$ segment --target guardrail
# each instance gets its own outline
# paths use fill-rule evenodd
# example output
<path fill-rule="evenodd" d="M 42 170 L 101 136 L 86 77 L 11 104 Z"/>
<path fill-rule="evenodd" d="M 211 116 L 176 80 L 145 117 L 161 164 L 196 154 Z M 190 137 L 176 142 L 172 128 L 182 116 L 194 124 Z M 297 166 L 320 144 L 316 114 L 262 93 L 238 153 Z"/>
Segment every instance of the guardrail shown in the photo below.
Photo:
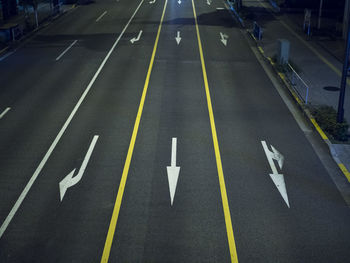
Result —
<path fill-rule="evenodd" d="M 300 98 L 304 100 L 305 104 L 308 104 L 309 100 L 309 87 L 305 82 L 290 64 L 289 63 L 285 66 L 287 66 L 286 75 L 288 79 L 292 85 L 294 89 L 298 94 Z"/>
<path fill-rule="evenodd" d="M 258 40 L 261 40 L 262 38 L 263 28 L 262 30 L 261 26 L 258 25 L 256 21 L 254 21 L 253 26 L 253 33 L 254 37 Z"/>

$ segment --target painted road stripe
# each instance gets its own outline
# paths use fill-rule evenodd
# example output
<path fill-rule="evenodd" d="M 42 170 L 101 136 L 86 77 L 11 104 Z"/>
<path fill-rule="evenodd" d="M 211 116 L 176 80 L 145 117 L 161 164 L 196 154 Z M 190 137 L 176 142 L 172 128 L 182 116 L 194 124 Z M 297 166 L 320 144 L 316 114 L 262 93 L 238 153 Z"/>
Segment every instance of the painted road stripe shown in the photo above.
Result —
<path fill-rule="evenodd" d="M 56 59 L 57 62 L 70 48 L 72 48 L 73 45 L 76 44 L 77 40 L 74 40 L 72 44 L 63 51 Z"/>
<path fill-rule="evenodd" d="M 195 20 L 196 29 L 200 56 L 201 62 L 204 81 L 206 95 L 209 115 L 212 134 L 215 153 L 218 175 L 219 179 L 222 202 L 224 213 L 227 234 L 230 252 L 231 260 L 232 263 L 238 263 L 238 260 L 232 225 L 231 216 L 228 201 L 225 183 L 220 153 L 215 123 L 210 94 L 208 82 L 207 77 L 206 69 L 203 52 L 200 36 L 197 18 L 195 8 L 194 1 L 192 0 L 193 12 Z"/>
<path fill-rule="evenodd" d="M 119 42 L 127 28 L 136 14 L 142 4 L 145 0 L 141 0 L 141 1 L 137 8 L 119 36 L 106 56 L 99 67 L 97 71 L 93 77 L 85 90 L 71 113 L 61 129 L 42 160 L 27 184 L 13 207 L 3 223 L 0 228 L 0 240 L 4 233 L 17 211 L 20 206 L 40 173 L 56 146 L 66 130 L 89 91 L 102 70 L 110 56 Z"/>
<path fill-rule="evenodd" d="M 104 11 L 96 20 L 96 22 L 99 22 L 103 16 L 107 14 L 107 11 Z"/>
<path fill-rule="evenodd" d="M 2 119 L 5 115 L 11 108 L 9 107 L 5 109 L 0 115 L 0 119 Z"/>
<path fill-rule="evenodd" d="M 117 223 L 123 196 L 128 175 L 128 173 L 133 153 L 135 143 L 143 110 L 145 100 L 149 84 L 150 77 L 152 70 L 153 66 L 158 43 L 167 4 L 168 0 L 165 0 L 163 11 L 158 29 L 158 31 L 155 42 L 147 74 L 144 86 L 143 91 L 138 110 L 132 134 L 131 140 L 129 146 L 127 155 L 120 183 L 110 223 L 107 235 L 103 252 L 101 262 L 105 263 L 108 262 L 109 257 L 112 244 Z"/>

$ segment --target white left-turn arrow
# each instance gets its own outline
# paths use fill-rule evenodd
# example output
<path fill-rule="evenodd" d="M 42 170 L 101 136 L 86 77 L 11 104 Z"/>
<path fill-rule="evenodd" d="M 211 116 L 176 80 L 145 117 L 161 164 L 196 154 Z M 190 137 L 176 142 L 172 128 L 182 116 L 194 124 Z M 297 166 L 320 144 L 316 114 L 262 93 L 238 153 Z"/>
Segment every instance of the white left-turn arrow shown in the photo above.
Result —
<path fill-rule="evenodd" d="M 288 207 L 290 208 L 289 200 L 288 197 L 284 178 L 283 174 L 278 173 L 278 171 L 273 160 L 277 161 L 280 168 L 281 169 L 282 169 L 284 161 L 284 156 L 280 153 L 271 145 L 272 151 L 269 150 L 267 145 L 265 141 L 261 141 L 264 150 L 270 166 L 272 171 L 272 175 L 271 173 L 270 176 L 277 188 Z"/>
<path fill-rule="evenodd" d="M 142 34 L 142 30 L 140 30 L 138 35 L 135 39 L 135 37 L 130 40 L 130 41 L 132 44 L 137 41 L 139 41 Z"/>
<path fill-rule="evenodd" d="M 172 138 L 172 142 L 171 159 L 171 166 L 167 166 L 167 171 L 169 187 L 171 203 L 171 207 L 173 205 L 174 195 L 175 197 L 176 188 L 180 170 L 180 166 L 176 166 L 176 160 L 177 142 L 177 138 Z"/>
<path fill-rule="evenodd" d="M 60 196 L 61 202 L 68 188 L 75 185 L 76 184 L 81 180 L 85 170 L 90 158 L 96 143 L 99 137 L 100 136 L 95 135 L 85 156 L 82 164 L 77 175 L 73 177 L 74 174 L 76 169 L 73 169 L 59 184 L 60 194 Z"/>

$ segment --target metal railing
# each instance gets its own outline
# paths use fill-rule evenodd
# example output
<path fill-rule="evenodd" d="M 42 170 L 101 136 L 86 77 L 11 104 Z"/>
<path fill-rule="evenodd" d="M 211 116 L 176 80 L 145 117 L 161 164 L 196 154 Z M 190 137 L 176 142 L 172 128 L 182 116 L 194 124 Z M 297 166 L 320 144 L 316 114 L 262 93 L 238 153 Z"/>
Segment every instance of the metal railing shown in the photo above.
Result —
<path fill-rule="evenodd" d="M 290 82 L 294 89 L 298 94 L 301 99 L 304 100 L 305 104 L 308 104 L 309 100 L 309 87 L 301 77 L 289 63 L 285 66 L 287 67 L 286 74 Z"/>

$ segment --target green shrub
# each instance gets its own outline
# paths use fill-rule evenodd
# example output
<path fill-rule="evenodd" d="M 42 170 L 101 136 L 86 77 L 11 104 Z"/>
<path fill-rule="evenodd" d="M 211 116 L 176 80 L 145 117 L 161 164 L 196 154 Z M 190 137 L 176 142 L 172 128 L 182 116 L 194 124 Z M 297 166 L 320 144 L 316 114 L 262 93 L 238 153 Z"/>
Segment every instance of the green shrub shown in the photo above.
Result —
<path fill-rule="evenodd" d="M 312 115 L 313 114 L 317 122 L 324 131 L 328 134 L 331 139 L 334 139 L 340 141 L 347 141 L 348 139 L 348 133 L 349 125 L 345 119 L 343 123 L 337 123 L 336 118 L 337 114 L 336 110 L 332 107 L 328 106 L 321 106 L 316 108 L 315 107 L 312 111 Z"/>

